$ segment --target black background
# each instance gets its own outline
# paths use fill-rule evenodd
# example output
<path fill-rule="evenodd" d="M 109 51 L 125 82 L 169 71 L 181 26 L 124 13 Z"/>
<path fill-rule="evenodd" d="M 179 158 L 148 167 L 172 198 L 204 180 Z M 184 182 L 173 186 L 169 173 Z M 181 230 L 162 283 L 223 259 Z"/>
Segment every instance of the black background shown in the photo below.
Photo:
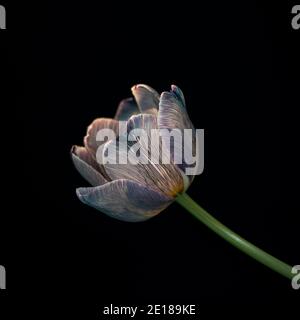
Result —
<path fill-rule="evenodd" d="M 82 204 L 76 197 L 75 188 L 88 185 L 73 168 L 69 152 L 73 144 L 80 145 L 88 124 L 96 117 L 113 117 L 119 100 L 130 96 L 130 86 L 139 83 L 149 84 L 160 92 L 166 90 L 174 83 L 181 87 L 186 97 L 189 114 L 196 128 L 205 128 L 205 168 L 203 174 L 195 179 L 188 193 L 219 220 L 252 242 L 292 265 L 299 264 L 299 229 L 296 220 L 299 210 L 297 187 L 292 187 L 299 172 L 295 158 L 298 142 L 294 135 L 297 131 L 296 108 L 299 101 L 299 89 L 296 69 L 297 57 L 294 44 L 300 37 L 290 26 L 290 7 L 278 8 L 273 4 L 208 1 L 197 5 L 190 3 L 157 4 L 153 2 L 125 3 L 71 2 L 24 5 L 24 11 L 19 8 L 17 17 L 8 16 L 7 30 L 1 33 L 1 51 L 8 53 L 3 64 L 2 118 L 4 162 L 3 175 L 8 176 L 1 212 L 4 222 L 1 227 L 1 264 L 6 266 L 8 277 L 6 295 L 20 293 L 32 298 L 32 303 L 37 305 L 37 296 L 54 313 L 60 307 L 60 315 L 68 315 L 82 311 L 93 318 L 106 303 L 196 303 L 202 306 L 223 303 L 230 306 L 245 303 L 253 305 L 293 301 L 299 293 L 292 289 L 289 281 L 236 250 L 209 230 L 178 205 L 173 204 L 158 216 L 144 223 L 133 224 L 116 221 Z"/>

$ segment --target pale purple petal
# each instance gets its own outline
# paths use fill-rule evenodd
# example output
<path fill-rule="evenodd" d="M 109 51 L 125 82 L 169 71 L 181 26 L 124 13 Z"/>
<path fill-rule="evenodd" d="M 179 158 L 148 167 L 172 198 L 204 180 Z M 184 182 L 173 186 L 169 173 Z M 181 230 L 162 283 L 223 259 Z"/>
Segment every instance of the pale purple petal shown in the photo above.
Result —
<path fill-rule="evenodd" d="M 86 179 L 91 185 L 96 186 L 101 185 L 107 182 L 107 181 L 99 171 L 99 169 L 98 165 L 89 152 L 83 147 L 73 146 L 71 150 L 71 155 L 74 165 L 79 172 L 85 180 Z"/>
<path fill-rule="evenodd" d="M 171 89 L 172 91 L 177 97 L 182 106 L 182 107 L 186 107 L 185 100 L 183 93 L 181 89 L 175 85 L 171 85 Z"/>
<path fill-rule="evenodd" d="M 119 105 L 116 113 L 114 118 L 117 120 L 122 121 L 126 121 L 133 115 L 140 113 L 139 109 L 134 99 L 132 98 L 128 98 L 123 100 L 122 100 Z"/>
<path fill-rule="evenodd" d="M 146 220 L 156 215 L 168 206 L 174 199 L 140 184 L 129 180 L 121 179 L 104 184 L 104 185 L 92 188 L 80 188 L 76 190 L 79 199 L 84 203 L 96 209 L 101 211 L 114 218 L 125 221 L 132 222 L 138 222 Z"/>
<path fill-rule="evenodd" d="M 172 90 L 169 92 L 163 92 L 160 97 L 158 117 L 158 127 L 161 129 L 165 128 L 168 129 L 194 129 L 193 125 L 189 117 L 185 108 L 184 109 L 185 103 L 184 97 L 181 90 L 177 86 L 172 85 Z"/>
<path fill-rule="evenodd" d="M 145 162 L 140 161 L 136 164 L 130 163 L 130 157 L 136 156 L 129 141 L 125 141 L 126 145 L 122 149 L 118 141 L 111 141 L 105 144 L 103 150 L 103 160 L 105 154 L 106 162 L 104 167 L 107 174 L 112 180 L 123 179 L 129 179 L 174 197 L 179 192 L 183 191 L 184 187 L 184 184 L 181 172 L 174 164 L 162 164 L 158 156 L 155 163 L 153 156 L 157 155 L 161 151 L 160 147 L 159 140 L 155 139 L 158 143 L 151 144 L 153 136 L 151 138 L 151 129 L 157 129 L 157 119 L 155 116 L 147 114 L 141 114 L 136 116 L 132 116 L 127 123 L 128 133 L 133 129 L 141 128 L 146 130 L 146 137 L 139 137 L 138 142 L 134 142 L 135 146 L 138 146 L 140 151 L 140 155 Z M 118 163 L 114 163 L 113 155 L 109 155 L 109 150 L 117 150 L 118 156 Z M 151 146 L 152 147 L 151 154 L 151 158 L 149 152 Z M 155 131 L 156 135 L 158 135 L 158 131 Z M 119 142 L 122 138 L 121 136 Z"/>
<path fill-rule="evenodd" d="M 96 154 L 98 147 L 105 143 L 107 141 L 97 141 L 96 136 L 97 138 L 97 133 L 102 129 L 112 129 L 116 136 L 117 138 L 118 132 L 118 124 L 119 124 L 117 120 L 108 118 L 96 118 L 87 129 L 87 133 L 85 137 L 84 138 L 84 144 L 86 148 L 90 151 L 95 159 L 96 159 Z"/>
<path fill-rule="evenodd" d="M 157 115 L 157 112 L 159 104 L 159 94 L 152 88 L 146 85 L 142 84 L 134 85 L 131 89 L 136 101 L 141 113 L 145 113 Z"/>
<path fill-rule="evenodd" d="M 196 147 L 195 129 L 187 113 L 185 106 L 185 100 L 182 92 L 177 86 L 173 85 L 170 92 L 164 92 L 161 94 L 159 106 L 158 119 L 158 125 L 159 129 L 167 129 L 171 130 L 174 129 L 178 129 L 183 131 L 183 129 L 192 129 L 192 143 L 189 145 L 181 145 L 182 157 L 182 164 L 178 164 L 179 168 L 184 171 L 188 165 L 184 162 L 183 152 L 184 148 L 188 148 L 190 152 L 195 151 Z M 176 145 L 173 151 L 176 154 Z M 192 180 L 192 176 L 189 176 L 189 179 Z"/>

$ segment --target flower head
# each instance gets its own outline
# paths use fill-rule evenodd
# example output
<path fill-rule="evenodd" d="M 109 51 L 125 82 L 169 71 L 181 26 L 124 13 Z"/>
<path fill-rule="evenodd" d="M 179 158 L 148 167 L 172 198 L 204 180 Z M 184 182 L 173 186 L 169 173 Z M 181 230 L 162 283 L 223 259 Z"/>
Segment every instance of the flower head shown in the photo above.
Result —
<path fill-rule="evenodd" d="M 195 130 L 186 112 L 185 101 L 182 91 L 176 86 L 172 85 L 170 92 L 164 92 L 160 95 L 153 89 L 146 85 L 140 84 L 132 87 L 133 98 L 123 100 L 119 105 L 114 119 L 100 118 L 94 120 L 87 130 L 87 134 L 84 138 L 84 147 L 73 146 L 71 152 L 73 162 L 78 171 L 94 187 L 80 188 L 76 189 L 77 195 L 82 202 L 120 220 L 135 222 L 148 219 L 156 215 L 173 202 L 178 194 L 185 191 L 193 179 L 193 175 L 186 175 L 184 171 L 189 165 L 184 162 L 177 164 L 174 160 L 177 156 L 181 156 L 183 151 L 172 144 L 164 144 L 169 136 L 165 134 L 160 135 L 159 132 L 167 133 L 173 129 L 181 132 L 185 129 L 191 129 L 192 143 L 186 147 L 192 149 L 195 145 Z M 139 147 L 140 158 L 144 156 L 148 163 L 140 161 L 133 163 L 126 161 L 132 155 L 132 142 L 124 138 L 124 132 L 120 131 L 120 121 L 126 121 L 126 136 L 137 129 L 143 129 L 146 134 L 142 137 L 133 135 Z M 105 141 L 96 138 L 100 129 L 109 129 L 114 133 L 116 138 Z M 162 158 L 169 151 L 171 155 L 169 163 L 165 163 Z M 119 162 L 111 161 L 115 159 L 110 154 L 109 150 L 115 150 Z M 150 145 L 152 154 L 157 156 L 158 161 L 154 161 L 149 155 Z M 126 148 L 121 147 L 121 141 L 126 142 Z M 161 157 L 158 152 L 162 152 Z"/>

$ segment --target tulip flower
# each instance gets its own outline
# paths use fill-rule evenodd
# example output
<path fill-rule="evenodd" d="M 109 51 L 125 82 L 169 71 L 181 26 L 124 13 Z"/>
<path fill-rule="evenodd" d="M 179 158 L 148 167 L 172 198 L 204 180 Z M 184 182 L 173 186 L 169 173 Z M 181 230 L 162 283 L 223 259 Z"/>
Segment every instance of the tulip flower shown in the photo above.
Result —
<path fill-rule="evenodd" d="M 189 212 L 220 236 L 239 249 L 253 258 L 288 278 L 292 278 L 291 267 L 250 243 L 229 229 L 214 218 L 187 195 L 186 191 L 195 177 L 186 173 L 190 165 L 184 161 L 180 164 L 174 163 L 174 157 L 183 151 L 178 152 L 176 145 L 168 148 L 161 148 L 160 142 L 154 145 L 154 150 L 168 149 L 171 153 L 171 163 L 154 162 L 148 157 L 148 146 L 142 138 L 137 139 L 141 154 L 150 162 L 145 164 L 140 162 L 134 164 L 125 162 L 113 163 L 113 157 L 108 156 L 104 162 L 104 156 L 108 154 L 111 149 L 116 150 L 117 159 L 128 159 L 128 152 L 130 142 L 126 140 L 126 148 L 120 148 L 119 144 L 125 136 L 120 131 L 119 121 L 126 121 L 126 127 L 127 133 L 136 129 L 143 129 L 146 133 L 146 141 L 153 139 L 152 130 L 177 130 L 181 132 L 189 128 L 192 133 L 190 146 L 183 146 L 192 149 L 196 147 L 196 131 L 187 113 L 185 99 L 181 90 L 173 84 L 169 92 L 164 92 L 160 95 L 151 87 L 140 84 L 132 87 L 133 98 L 123 100 L 119 105 L 114 119 L 100 118 L 94 120 L 87 130 L 87 134 L 84 138 L 84 146 L 72 146 L 71 154 L 74 165 L 79 172 L 92 186 L 76 189 L 77 197 L 84 203 L 116 219 L 132 222 L 141 222 L 157 215 L 175 201 L 184 207 Z M 113 133 L 115 138 L 105 141 L 97 138 L 97 134 L 102 130 L 108 130 Z"/>

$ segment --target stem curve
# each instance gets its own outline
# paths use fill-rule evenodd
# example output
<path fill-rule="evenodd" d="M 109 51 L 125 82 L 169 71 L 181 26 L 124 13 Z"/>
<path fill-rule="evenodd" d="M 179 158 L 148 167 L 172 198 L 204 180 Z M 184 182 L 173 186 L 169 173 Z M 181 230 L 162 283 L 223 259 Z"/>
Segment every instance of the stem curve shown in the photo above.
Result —
<path fill-rule="evenodd" d="M 243 252 L 259 262 L 289 279 L 293 278 L 292 270 L 291 266 L 276 258 L 244 239 L 224 225 L 212 216 L 205 210 L 200 206 L 190 197 L 185 193 L 177 195 L 176 201 L 189 212 L 209 228 L 231 244 Z"/>

